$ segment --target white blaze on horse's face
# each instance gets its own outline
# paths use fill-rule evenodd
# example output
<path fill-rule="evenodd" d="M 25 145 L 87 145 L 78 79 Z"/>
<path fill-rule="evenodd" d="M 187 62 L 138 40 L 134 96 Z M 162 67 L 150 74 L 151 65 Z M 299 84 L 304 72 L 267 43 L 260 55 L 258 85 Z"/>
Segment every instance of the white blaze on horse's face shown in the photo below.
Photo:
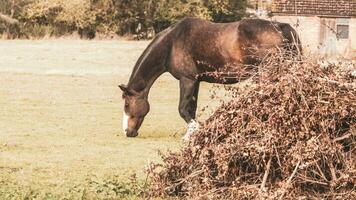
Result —
<path fill-rule="evenodd" d="M 123 128 L 122 126 L 124 134 L 127 135 L 127 131 L 128 127 L 129 117 L 125 112 L 124 110 L 123 113 Z"/>

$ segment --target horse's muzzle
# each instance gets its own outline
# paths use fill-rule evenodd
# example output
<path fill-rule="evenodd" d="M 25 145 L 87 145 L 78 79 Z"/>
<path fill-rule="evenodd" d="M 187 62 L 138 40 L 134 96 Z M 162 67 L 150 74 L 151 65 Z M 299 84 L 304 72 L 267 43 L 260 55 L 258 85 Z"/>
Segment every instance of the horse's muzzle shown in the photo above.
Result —
<path fill-rule="evenodd" d="M 135 130 L 131 130 L 127 129 L 126 132 L 126 136 L 129 137 L 134 137 L 138 136 L 138 132 Z"/>

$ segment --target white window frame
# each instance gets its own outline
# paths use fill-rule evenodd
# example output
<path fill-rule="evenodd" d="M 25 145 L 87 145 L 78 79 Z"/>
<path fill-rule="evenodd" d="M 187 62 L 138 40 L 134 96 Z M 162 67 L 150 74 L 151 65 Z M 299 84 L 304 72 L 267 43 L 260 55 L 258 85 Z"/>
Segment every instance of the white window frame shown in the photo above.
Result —
<path fill-rule="evenodd" d="M 350 36 L 350 28 L 349 21 L 350 23 L 350 18 L 337 18 L 336 21 L 336 27 L 337 39 L 342 40 L 348 40 Z M 347 36 L 345 37 L 340 37 L 339 28 L 339 26 L 345 26 L 343 27 L 347 26 Z"/>

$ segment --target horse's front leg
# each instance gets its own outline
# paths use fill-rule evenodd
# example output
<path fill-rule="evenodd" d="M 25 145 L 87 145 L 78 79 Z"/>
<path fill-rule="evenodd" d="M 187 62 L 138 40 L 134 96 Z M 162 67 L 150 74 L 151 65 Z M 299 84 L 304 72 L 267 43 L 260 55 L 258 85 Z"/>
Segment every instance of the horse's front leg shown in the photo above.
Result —
<path fill-rule="evenodd" d="M 181 78 L 180 81 L 180 97 L 179 108 L 179 112 L 181 116 L 188 124 L 187 131 L 184 137 L 183 138 L 184 140 L 188 140 L 192 133 L 194 133 L 197 128 L 198 128 L 198 124 L 195 119 L 196 115 L 197 105 L 199 87 L 199 83 L 197 80 L 193 80 L 186 78 Z"/>

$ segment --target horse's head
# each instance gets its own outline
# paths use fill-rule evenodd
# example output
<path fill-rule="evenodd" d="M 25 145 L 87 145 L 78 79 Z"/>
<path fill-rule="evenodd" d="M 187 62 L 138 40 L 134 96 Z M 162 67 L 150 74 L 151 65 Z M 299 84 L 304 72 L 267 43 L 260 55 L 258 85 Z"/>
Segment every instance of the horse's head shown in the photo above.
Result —
<path fill-rule="evenodd" d="M 123 119 L 123 130 L 126 136 L 129 137 L 136 137 L 138 134 L 138 130 L 143 122 L 144 118 L 149 111 L 150 107 L 146 97 L 143 96 L 139 93 L 131 89 L 124 85 L 119 85 L 120 89 L 124 92 L 122 96 L 125 102 L 124 106 Z"/>

